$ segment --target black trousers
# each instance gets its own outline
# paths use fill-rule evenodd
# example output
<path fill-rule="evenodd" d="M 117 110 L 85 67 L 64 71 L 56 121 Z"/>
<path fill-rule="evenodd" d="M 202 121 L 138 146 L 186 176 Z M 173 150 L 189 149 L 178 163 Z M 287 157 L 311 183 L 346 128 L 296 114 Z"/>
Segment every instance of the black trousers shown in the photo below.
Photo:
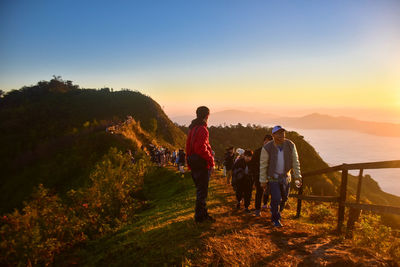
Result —
<path fill-rule="evenodd" d="M 261 187 L 261 184 L 259 180 L 259 176 L 256 176 L 254 179 L 254 184 L 256 189 L 255 202 L 255 208 L 256 210 L 260 210 L 261 208 L 261 201 L 263 198 L 263 203 L 265 206 L 268 202 L 270 193 L 269 184 L 267 183 L 265 190 Z"/>
<path fill-rule="evenodd" d="M 210 173 L 208 169 L 202 169 L 198 170 L 192 170 L 191 172 L 192 178 L 196 187 L 196 197 L 195 216 L 195 220 L 201 220 L 207 217 L 208 213 L 206 205 L 206 201 L 208 193 L 208 189 L 209 183 Z"/>
<path fill-rule="evenodd" d="M 244 207 L 247 208 L 249 207 L 251 199 L 252 187 L 253 183 L 252 182 L 252 178 L 247 176 L 237 183 L 236 188 L 236 196 L 238 204 L 243 198 L 244 200 Z"/>

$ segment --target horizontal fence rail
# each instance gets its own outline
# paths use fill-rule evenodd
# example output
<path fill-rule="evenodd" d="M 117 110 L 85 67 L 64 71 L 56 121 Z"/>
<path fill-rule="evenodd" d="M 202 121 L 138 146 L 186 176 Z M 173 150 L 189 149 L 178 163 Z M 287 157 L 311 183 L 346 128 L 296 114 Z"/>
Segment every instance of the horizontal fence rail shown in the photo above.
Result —
<path fill-rule="evenodd" d="M 400 168 L 400 160 L 395 160 L 393 161 L 370 162 L 364 163 L 344 164 L 318 170 L 308 172 L 303 174 L 303 179 L 311 176 L 341 171 L 342 173 L 341 177 L 340 192 L 340 196 L 317 196 L 309 195 L 307 196 L 303 195 L 303 186 L 299 188 L 298 194 L 290 194 L 289 197 L 294 197 L 298 199 L 297 212 L 297 217 L 300 217 L 301 211 L 302 200 L 320 202 L 335 202 L 339 204 L 338 213 L 338 223 L 337 228 L 338 232 L 341 232 L 344 219 L 345 207 L 350 208 L 349 218 L 347 228 L 350 232 L 354 226 L 354 222 L 359 219 L 360 211 L 363 210 L 379 213 L 388 213 L 400 215 L 400 207 L 377 205 L 359 203 L 360 199 L 361 189 L 363 177 L 363 171 L 367 169 L 377 169 L 396 168 Z M 359 170 L 360 172 L 358 178 L 356 201 L 355 203 L 346 202 L 348 175 L 348 170 Z"/>
<path fill-rule="evenodd" d="M 323 174 L 328 173 L 345 170 L 375 169 L 394 168 L 400 168 L 400 160 L 393 160 L 395 161 L 391 161 L 371 162 L 365 163 L 345 164 L 339 165 L 314 171 L 312 171 L 302 174 L 303 178 L 315 175 Z"/>
<path fill-rule="evenodd" d="M 310 195 L 308 196 L 296 194 L 291 194 L 288 196 L 293 197 L 303 200 L 319 202 L 339 202 L 340 197 L 330 196 L 316 196 Z"/>
<path fill-rule="evenodd" d="M 356 209 L 372 211 L 372 212 L 381 213 L 390 213 L 400 215 L 400 207 L 387 206 L 379 205 L 368 204 L 356 203 L 352 203 L 346 202 L 344 205 L 347 207 Z"/>

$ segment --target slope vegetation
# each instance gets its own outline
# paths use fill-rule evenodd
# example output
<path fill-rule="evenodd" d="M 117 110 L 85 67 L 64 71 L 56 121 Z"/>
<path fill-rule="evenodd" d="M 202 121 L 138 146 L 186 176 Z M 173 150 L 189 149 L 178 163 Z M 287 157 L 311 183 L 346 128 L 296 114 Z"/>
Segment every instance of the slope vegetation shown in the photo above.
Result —
<path fill-rule="evenodd" d="M 70 81 L 63 81 L 58 76 L 50 81 L 42 81 L 33 86 L 24 87 L 19 90 L 13 90 L 0 99 L 0 165 L 2 178 L 0 182 L 0 213 L 6 212 L 21 206 L 23 201 L 31 194 L 33 187 L 40 183 L 46 187 L 52 189 L 61 194 L 72 188 L 78 188 L 88 184 L 88 175 L 94 166 L 111 147 L 115 147 L 123 151 L 130 149 L 137 152 L 142 145 L 152 143 L 172 147 L 183 147 L 185 138 L 184 133 L 171 122 L 158 104 L 149 97 L 135 91 L 126 90 L 113 92 L 108 87 L 99 90 L 89 89 L 80 89 Z M 105 129 L 112 125 L 117 125 L 119 130 L 116 134 L 112 134 Z M 127 122 L 127 116 L 132 116 Z"/>
<path fill-rule="evenodd" d="M 294 221 L 295 205 L 291 202 L 291 209 L 284 211 L 283 220 L 285 226 L 281 229 L 273 228 L 269 222 L 269 213 L 265 210 L 260 217 L 254 217 L 236 209 L 232 187 L 227 185 L 218 172 L 211 179 L 208 203 L 209 211 L 217 219 L 216 223 L 195 224 L 193 218 L 194 212 L 195 190 L 189 173 L 183 177 L 171 170 L 159 169 L 157 173 L 146 177 L 144 183 L 145 195 L 148 200 L 148 208 L 136 216 L 135 222 L 127 226 L 116 234 L 110 235 L 72 250 L 58 258 L 56 265 L 65 266 L 73 263 L 85 266 L 125 266 L 130 265 L 151 266 L 166 265 L 203 266 L 207 265 L 218 266 L 232 265 L 239 266 L 397 266 L 393 260 L 362 246 L 356 246 L 352 240 L 345 240 L 341 237 L 333 234 L 334 223 L 331 216 L 325 216 L 324 223 L 312 223 L 307 217 Z"/>

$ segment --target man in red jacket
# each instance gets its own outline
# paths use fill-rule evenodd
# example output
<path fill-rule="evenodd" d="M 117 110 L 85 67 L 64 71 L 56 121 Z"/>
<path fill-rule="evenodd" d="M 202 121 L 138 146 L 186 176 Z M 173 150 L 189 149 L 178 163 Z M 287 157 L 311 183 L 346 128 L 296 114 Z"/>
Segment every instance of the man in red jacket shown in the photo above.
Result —
<path fill-rule="evenodd" d="M 190 126 L 186 145 L 186 153 L 188 161 L 188 165 L 191 170 L 192 177 L 196 187 L 196 196 L 195 219 L 196 222 L 215 221 L 207 212 L 206 204 L 206 200 L 208 192 L 208 187 L 210 175 L 214 165 L 214 160 L 211 147 L 209 143 L 209 133 L 207 127 L 207 122 L 210 112 L 208 108 L 204 106 L 197 108 L 196 113 L 197 118 L 193 120 Z"/>

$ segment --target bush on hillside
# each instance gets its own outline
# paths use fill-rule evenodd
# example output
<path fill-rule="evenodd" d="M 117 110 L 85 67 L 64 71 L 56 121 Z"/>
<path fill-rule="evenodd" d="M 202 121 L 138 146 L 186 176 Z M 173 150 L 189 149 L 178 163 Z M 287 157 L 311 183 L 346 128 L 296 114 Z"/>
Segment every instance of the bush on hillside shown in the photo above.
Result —
<path fill-rule="evenodd" d="M 17 211 L 2 217 L 0 223 L 0 234 L 1 238 L 0 247 L 0 265 L 47 265 L 52 263 L 56 254 L 82 241 L 98 237 L 104 234 L 118 229 L 131 218 L 137 209 L 141 206 L 141 202 L 134 197 L 135 192 L 141 190 L 144 175 L 149 166 L 142 158 L 137 164 L 132 164 L 129 157 L 113 148 L 109 152 L 97 166 L 90 176 L 91 186 L 77 191 L 72 190 L 68 192 L 68 198 L 64 202 L 56 195 L 41 185 L 36 189 L 30 201 L 26 203 L 21 212 Z"/>
<path fill-rule="evenodd" d="M 30 202 L 26 204 L 21 213 L 17 209 L 14 213 L 3 216 L 0 223 L 0 229 L 1 241 L 0 245 L 1 251 L 0 263 L 9 266 L 20 264 L 31 265 L 45 265 L 53 260 L 54 255 L 58 253 L 64 248 L 86 239 L 86 235 L 82 232 L 83 220 L 76 216 L 74 212 L 61 202 L 59 197 L 51 193 L 41 185 L 35 191 Z"/>
<path fill-rule="evenodd" d="M 400 236 L 393 230 L 389 227 L 384 225 L 381 220 L 381 216 L 373 214 L 362 214 L 360 221 L 356 225 L 353 238 L 353 241 L 356 245 L 370 248 L 379 253 L 384 254 L 389 254 L 391 258 L 400 263 Z"/>
<path fill-rule="evenodd" d="M 311 209 L 309 212 L 309 218 L 312 222 L 317 223 L 331 222 L 333 218 L 332 209 L 329 207 L 323 204 L 321 204 L 317 206 L 312 208 Z"/>

